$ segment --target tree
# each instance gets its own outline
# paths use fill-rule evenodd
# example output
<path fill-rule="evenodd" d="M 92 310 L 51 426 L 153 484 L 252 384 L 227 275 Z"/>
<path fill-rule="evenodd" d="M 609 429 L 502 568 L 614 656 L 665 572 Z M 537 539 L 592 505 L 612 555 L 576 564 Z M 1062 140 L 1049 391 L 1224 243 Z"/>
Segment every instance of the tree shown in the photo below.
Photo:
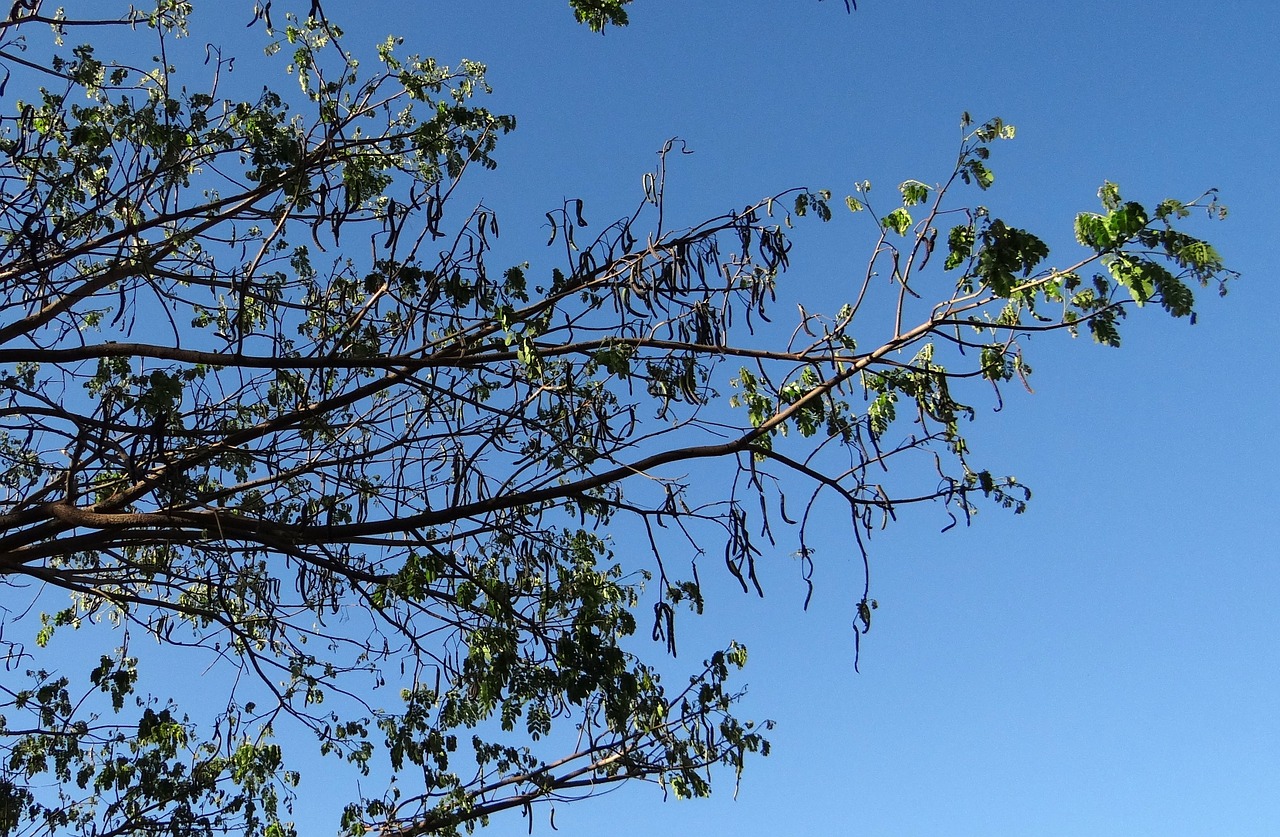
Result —
<path fill-rule="evenodd" d="M 706 794 L 711 767 L 740 771 L 748 754 L 768 749 L 763 728 L 736 717 L 730 675 L 747 657 L 734 643 L 672 681 L 676 663 L 633 637 L 641 627 L 674 658 L 680 613 L 702 609 L 698 559 L 713 555 L 746 592 L 761 592 L 757 559 L 786 551 L 813 567 L 805 532 L 820 496 L 844 503 L 857 545 L 905 504 L 937 503 L 957 521 L 985 500 L 1020 511 L 1029 493 L 971 460 L 963 435 L 970 387 L 1025 380 L 1024 337 L 1036 332 L 1085 330 L 1101 343 L 1118 346 L 1121 316 L 1134 305 L 1193 317 L 1193 288 L 1231 279 L 1212 246 L 1178 227 L 1194 208 L 1222 214 L 1214 196 L 1144 208 L 1105 183 L 1099 211 L 1077 216 L 1080 254 L 1052 268 L 1045 241 L 970 202 L 993 184 L 988 153 L 1014 130 L 999 120 L 964 124 L 955 170 L 939 182 L 905 181 L 889 208 L 873 205 L 864 183 L 843 203 L 868 218 L 870 253 L 861 289 L 842 310 L 775 324 L 794 220 L 832 217 L 827 190 L 788 191 L 690 228 L 670 229 L 664 211 L 666 148 L 630 215 L 591 233 L 582 201 L 569 201 L 544 218 L 552 254 L 496 266 L 499 223 L 487 206 L 457 208 L 458 185 L 471 169 L 493 167 L 497 140 L 515 121 L 479 106 L 484 67 L 403 55 L 396 39 L 358 53 L 316 2 L 289 15 L 265 2 L 244 15 L 292 77 L 285 89 L 246 92 L 232 58 L 183 35 L 202 22 L 189 3 L 161 0 L 154 9 L 74 19 L 22 0 L 0 32 L 7 113 L 0 142 L 3 417 L 0 549 L 7 673 L 0 702 L 0 833 L 289 834 L 288 802 L 312 749 L 369 777 L 343 817 L 347 830 L 403 835 L 458 833 L 504 810 L 591 792 L 630 778 L 655 780 L 679 795 Z M 163 676 L 179 658 L 222 692 L 193 703 Z M 574 0 L 573 13 L 594 29 L 627 22 L 621 0 Z M 870 574 L 855 598 L 859 633 L 871 628 Z M 113 55 L 62 40 L 105 31 Z M 66 635 L 108 646 L 79 661 Z"/>

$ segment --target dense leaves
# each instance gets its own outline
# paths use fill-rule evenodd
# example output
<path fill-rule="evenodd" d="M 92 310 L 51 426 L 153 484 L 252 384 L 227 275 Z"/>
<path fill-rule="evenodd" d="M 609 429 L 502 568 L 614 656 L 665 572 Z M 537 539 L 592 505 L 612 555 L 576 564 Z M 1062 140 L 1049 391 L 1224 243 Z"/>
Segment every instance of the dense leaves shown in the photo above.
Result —
<path fill-rule="evenodd" d="M 1020 511 L 1027 489 L 969 461 L 967 378 L 998 385 L 1030 374 L 1019 339 L 1032 332 L 1081 328 L 1116 346 L 1124 306 L 1154 303 L 1175 317 L 1193 315 L 1195 289 L 1230 279 L 1214 248 L 1179 227 L 1195 208 L 1221 212 L 1213 197 L 1146 208 L 1104 185 L 1101 212 L 1080 214 L 1075 232 L 1083 251 L 1052 268 L 1045 240 L 966 201 L 993 186 L 990 147 L 1014 134 L 1001 120 L 965 125 L 955 170 L 941 182 L 908 180 L 882 215 L 864 182 L 844 204 L 869 222 L 870 258 L 846 305 L 779 332 L 794 218 L 832 219 L 831 191 L 800 189 L 680 230 L 664 223 L 666 148 L 630 216 L 594 230 L 576 199 L 546 214 L 550 250 L 495 267 L 499 222 L 489 206 L 458 207 L 456 184 L 495 163 L 498 140 L 515 122 L 480 105 L 485 68 L 408 55 L 399 41 L 351 46 L 321 8 L 245 7 L 249 36 L 266 45 L 269 88 L 234 71 L 233 56 L 181 36 L 208 23 L 189 3 L 161 0 L 152 9 L 75 4 L 52 18 L 23 3 L 0 31 L 4 95 L 0 124 L 0 582 L 5 586 L 0 634 L 0 834 L 291 834 L 293 792 L 317 757 L 356 776 L 341 824 L 351 833 L 457 834 L 504 810 L 590 794 L 629 777 L 654 780 L 677 795 L 705 795 L 714 767 L 739 772 L 750 754 L 767 752 L 766 726 L 737 718 L 731 673 L 746 663 L 746 649 L 730 642 L 697 665 L 679 656 L 678 626 L 704 605 L 699 565 L 713 559 L 746 591 L 763 591 L 761 564 L 790 551 L 814 568 L 805 533 L 820 500 L 844 503 L 857 547 L 904 504 L 935 502 L 957 520 L 984 498 Z M 594 29 L 626 23 L 626 1 L 573 0 L 573 14 Z M 865 633 L 875 607 L 869 584 L 852 595 L 851 620 Z M 111 48 L 62 43 L 107 26 Z"/>

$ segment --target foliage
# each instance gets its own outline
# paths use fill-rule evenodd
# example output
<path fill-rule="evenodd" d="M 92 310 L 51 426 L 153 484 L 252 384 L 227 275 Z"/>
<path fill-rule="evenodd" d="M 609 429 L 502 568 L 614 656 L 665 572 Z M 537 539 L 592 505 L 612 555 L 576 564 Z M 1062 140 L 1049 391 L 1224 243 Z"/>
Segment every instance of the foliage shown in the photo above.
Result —
<path fill-rule="evenodd" d="M 770 323 L 789 258 L 793 218 L 831 219 L 831 192 L 801 189 L 681 230 L 664 225 L 665 153 L 632 215 L 591 233 L 581 200 L 547 214 L 554 266 L 490 263 L 500 226 L 489 207 L 455 210 L 455 187 L 474 168 L 492 168 L 497 141 L 515 122 L 476 103 L 486 90 L 483 65 L 444 66 L 385 41 L 360 63 L 317 3 L 303 17 L 258 5 L 252 23 L 291 84 L 242 96 L 229 56 L 192 47 L 193 4 L 161 0 L 152 8 L 42 15 L 39 2 L 19 2 L 0 33 L 5 105 L 0 138 L 0 378 L 0 565 L 6 681 L 0 687 L 0 834 L 285 834 L 310 735 L 322 756 L 367 776 L 341 823 L 350 833 L 457 834 L 504 810 L 593 793 L 630 777 L 656 781 L 677 795 L 705 795 L 712 767 L 740 771 L 749 754 L 768 751 L 764 727 L 735 717 L 730 673 L 746 663 L 746 649 L 731 643 L 671 685 L 672 662 L 634 638 L 641 622 L 674 657 L 679 610 L 702 610 L 698 560 L 716 551 L 743 590 L 762 590 L 756 564 L 789 526 L 804 566 L 813 569 L 805 532 L 819 496 L 846 503 L 858 544 L 903 504 L 933 502 L 966 519 L 983 497 L 1020 511 L 1029 492 L 971 461 L 962 430 L 974 413 L 955 391 L 973 377 L 997 385 L 1029 375 L 1020 340 L 1032 332 L 1086 328 L 1098 342 L 1117 346 L 1126 305 L 1157 305 L 1175 317 L 1194 316 L 1194 289 L 1231 278 L 1212 246 L 1178 227 L 1194 208 L 1221 213 L 1213 196 L 1146 209 L 1106 183 L 1100 211 L 1077 217 L 1081 255 L 1051 268 L 1045 241 L 964 200 L 994 184 L 988 152 L 1014 130 L 999 120 L 965 126 L 955 171 L 938 185 L 911 179 L 883 215 L 862 183 L 844 203 L 870 220 L 874 247 L 854 299 L 830 316 L 806 311 L 789 337 Z M 572 0 L 575 16 L 595 29 L 625 23 L 627 0 Z M 83 662 L 51 655 L 73 630 L 79 645 L 105 636 L 112 648 Z M 209 692 L 194 700 L 164 676 L 171 670 L 208 672 Z M 611 533 L 643 533 L 648 558 L 613 541 Z M 112 28 L 110 56 L 74 38 Z M 862 632 L 876 605 L 867 588 L 854 597 Z M 784 499 L 812 487 L 793 518 Z"/>

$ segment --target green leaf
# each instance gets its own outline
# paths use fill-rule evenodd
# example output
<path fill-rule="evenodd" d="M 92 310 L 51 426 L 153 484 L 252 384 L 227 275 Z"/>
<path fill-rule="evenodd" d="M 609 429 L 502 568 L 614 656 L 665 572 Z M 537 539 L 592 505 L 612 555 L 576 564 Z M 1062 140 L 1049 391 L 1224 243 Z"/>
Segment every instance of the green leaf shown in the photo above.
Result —
<path fill-rule="evenodd" d="M 1166 199 L 1158 205 L 1155 213 L 1157 218 L 1163 221 L 1172 217 L 1180 219 L 1188 216 L 1190 212 L 1181 201 L 1173 199 Z"/>
<path fill-rule="evenodd" d="M 904 208 L 897 208 L 888 214 L 884 219 L 883 225 L 886 229 L 890 229 L 896 232 L 900 235 L 904 235 L 913 223 L 913 219 L 909 212 Z"/>
<path fill-rule="evenodd" d="M 1120 337 L 1116 323 L 1116 317 L 1113 309 L 1107 309 L 1099 312 L 1088 320 L 1089 328 L 1095 341 L 1103 345 L 1119 348 L 1120 344 Z"/>
<path fill-rule="evenodd" d="M 1009 226 L 999 219 L 990 222 L 980 233 L 982 245 L 979 251 L 975 273 L 997 296 L 1006 297 L 1011 293 L 1019 278 L 1028 278 L 1049 252 L 1048 246 L 1036 236 L 1022 229 Z"/>
<path fill-rule="evenodd" d="M 1001 118 L 995 117 L 985 123 L 974 132 L 974 136 L 983 143 L 988 143 L 998 139 L 1006 140 L 1013 139 L 1016 134 L 1015 126 L 1004 123 Z"/>
<path fill-rule="evenodd" d="M 578 21 L 587 25 L 592 31 L 601 32 L 609 25 L 620 26 L 626 26 L 629 22 L 625 6 L 629 4 L 632 0 L 570 0 L 570 4 Z"/>
<path fill-rule="evenodd" d="M 1109 273 L 1118 284 L 1128 290 L 1133 300 L 1141 307 L 1154 296 L 1156 286 L 1147 269 L 1150 263 L 1124 255 L 1118 255 L 1105 260 Z"/>
<path fill-rule="evenodd" d="M 975 158 L 969 159 L 962 164 L 959 174 L 963 182 L 976 184 L 981 190 L 987 190 L 994 184 L 995 174 L 978 158 L 987 156 L 976 152 L 986 151 L 985 147 L 975 150 Z"/>
<path fill-rule="evenodd" d="M 1109 211 L 1112 211 L 1119 207 L 1121 199 L 1118 187 L 1115 183 L 1109 181 L 1105 181 L 1098 191 L 1098 195 L 1104 208 Z"/>
<path fill-rule="evenodd" d="M 1145 227 L 1149 220 L 1144 207 L 1134 202 L 1128 202 L 1112 210 L 1107 216 L 1105 222 L 1113 240 L 1120 242 L 1126 241 L 1134 236 Z"/>
<path fill-rule="evenodd" d="M 930 188 L 919 181 L 909 180 L 901 184 L 899 188 L 902 195 L 903 205 L 908 207 L 920 204 L 927 200 Z"/>
<path fill-rule="evenodd" d="M 1098 252 L 1104 252 L 1111 249 L 1115 246 L 1115 240 L 1105 217 L 1095 213 L 1083 212 L 1076 216 L 1074 228 L 1077 241 L 1081 244 L 1091 248 Z"/>
<path fill-rule="evenodd" d="M 951 270 L 963 264 L 970 258 L 976 239 L 975 231 L 972 225 L 958 225 L 951 229 L 948 236 L 948 254 L 944 262 L 944 269 Z"/>

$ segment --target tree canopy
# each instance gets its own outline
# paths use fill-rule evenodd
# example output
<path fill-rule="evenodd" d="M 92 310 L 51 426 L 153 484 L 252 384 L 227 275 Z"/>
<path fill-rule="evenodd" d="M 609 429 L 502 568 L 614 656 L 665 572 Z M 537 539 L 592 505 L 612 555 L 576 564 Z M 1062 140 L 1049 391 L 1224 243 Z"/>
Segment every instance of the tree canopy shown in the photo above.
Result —
<path fill-rule="evenodd" d="M 446 66 L 401 43 L 347 44 L 337 6 L 244 4 L 245 43 L 209 44 L 211 6 L 168 0 L 149 5 L 71 3 L 50 15 L 38 0 L 17 0 L 0 30 L 0 485 L 0 655 L 0 834 L 291 834 L 293 790 L 319 756 L 356 774 L 341 828 L 403 836 L 468 832 L 501 811 L 590 794 L 627 779 L 653 780 L 678 796 L 708 794 L 715 767 L 734 773 L 768 747 L 766 726 L 737 717 L 733 675 L 748 654 L 734 642 L 694 666 L 676 656 L 679 623 L 701 611 L 708 562 L 751 594 L 764 591 L 758 567 L 775 555 L 796 555 L 811 577 L 815 558 L 806 538 L 818 500 L 837 499 L 867 574 L 851 605 L 857 636 L 870 630 L 874 607 L 865 539 L 908 504 L 937 503 L 957 523 L 986 501 L 1019 511 L 1030 497 L 1025 486 L 972 460 L 963 435 L 974 396 L 1027 380 L 1026 336 L 1060 330 L 1118 347 L 1124 313 L 1138 307 L 1194 318 L 1197 289 L 1224 291 L 1232 275 L 1212 246 L 1181 226 L 1192 211 L 1223 214 L 1214 194 L 1141 206 L 1108 182 L 1074 224 L 1080 250 L 1052 263 L 1044 239 L 985 210 L 992 147 L 1015 136 L 1011 124 L 964 117 L 954 170 L 903 184 L 883 204 L 867 183 L 780 192 L 690 227 L 670 227 L 665 194 L 669 142 L 625 217 L 594 227 L 580 199 L 517 223 L 544 234 L 549 246 L 520 261 L 498 262 L 499 219 L 487 205 L 459 205 L 458 184 L 493 166 L 515 118 L 486 109 L 483 65 Z M 787 284 L 792 227 L 851 210 L 867 220 L 861 280 L 838 311 L 810 311 Z M 627 0 L 570 0 L 573 15 L 594 30 L 625 24 Z M 265 47 L 275 76 L 243 78 L 233 61 Z M 202 696 L 167 680 L 175 669 L 206 678 Z"/>

